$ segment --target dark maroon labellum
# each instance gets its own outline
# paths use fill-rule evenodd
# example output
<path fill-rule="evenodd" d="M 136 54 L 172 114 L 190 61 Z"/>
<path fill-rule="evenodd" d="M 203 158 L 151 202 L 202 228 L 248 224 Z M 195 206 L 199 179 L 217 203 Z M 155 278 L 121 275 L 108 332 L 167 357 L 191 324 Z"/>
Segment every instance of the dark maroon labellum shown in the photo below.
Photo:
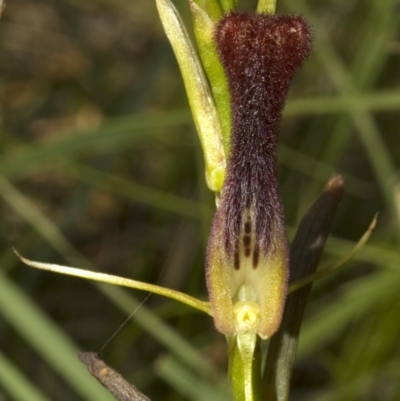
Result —
<path fill-rule="evenodd" d="M 310 35 L 308 25 L 301 16 L 278 16 L 242 13 L 231 13 L 221 20 L 217 27 L 216 34 L 217 47 L 226 73 L 231 97 L 232 119 L 231 147 L 228 162 L 227 176 L 223 190 L 222 200 L 218 213 L 225 214 L 225 246 L 228 253 L 238 249 L 237 240 L 243 224 L 245 224 L 245 232 L 250 232 L 253 227 L 261 249 L 266 250 L 271 240 L 271 226 L 274 216 L 281 219 L 282 211 L 277 189 L 276 144 L 278 126 L 289 86 L 296 72 L 310 52 Z M 244 210 L 251 208 L 254 212 L 251 219 L 243 223 L 243 215 Z M 245 250 L 249 249 L 248 237 L 244 236 Z M 258 258 L 255 254 L 253 261 L 256 268 Z"/>

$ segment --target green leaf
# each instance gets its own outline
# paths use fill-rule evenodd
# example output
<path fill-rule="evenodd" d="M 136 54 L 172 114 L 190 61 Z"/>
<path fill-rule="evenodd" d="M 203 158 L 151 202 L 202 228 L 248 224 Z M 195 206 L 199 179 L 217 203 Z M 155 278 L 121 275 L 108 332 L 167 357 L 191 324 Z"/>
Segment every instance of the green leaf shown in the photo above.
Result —
<path fill-rule="evenodd" d="M 78 360 L 76 356 L 78 349 L 63 333 L 54 323 L 44 315 L 26 295 L 21 292 L 15 284 L 4 275 L 0 273 L 0 312 L 24 339 L 33 346 L 41 355 L 70 385 L 74 387 L 79 394 L 86 400 L 94 400 L 114 401 L 113 397 L 95 381 L 91 378 L 84 367 Z"/>
<path fill-rule="evenodd" d="M 205 380 L 187 369 L 176 359 L 168 356 L 167 356 L 161 358 L 156 362 L 155 367 L 156 373 L 179 392 L 187 397 L 187 399 L 198 401 L 218 401 L 226 398 L 226 388 L 222 387 L 221 390 L 214 388 L 205 382 Z"/>
<path fill-rule="evenodd" d="M 22 373 L 4 354 L 0 353 L 0 384 L 4 391 L 11 396 L 13 400 L 20 401 L 24 401 L 28 400 L 33 401 L 50 401 L 27 377 L 25 377 Z"/>
<path fill-rule="evenodd" d="M 329 231 L 334 216 L 343 194 L 343 177 L 335 176 L 328 182 L 319 198 L 315 202 L 303 219 L 297 232 L 290 251 L 291 268 L 290 283 L 315 272 L 318 265 Z M 289 399 L 289 390 L 292 367 L 293 367 L 302 320 L 312 283 L 288 296 L 281 325 L 278 331 L 272 338 L 269 347 L 264 375 L 265 395 L 269 401 L 285 401 Z"/>

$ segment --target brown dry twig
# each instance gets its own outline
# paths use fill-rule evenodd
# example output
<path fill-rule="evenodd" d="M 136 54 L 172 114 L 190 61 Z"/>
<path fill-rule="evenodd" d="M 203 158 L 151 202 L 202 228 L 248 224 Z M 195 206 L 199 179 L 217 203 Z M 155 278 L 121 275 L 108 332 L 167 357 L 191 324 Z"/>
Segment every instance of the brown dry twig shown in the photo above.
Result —
<path fill-rule="evenodd" d="M 143 394 L 133 385 L 125 380 L 120 374 L 110 367 L 104 362 L 98 358 L 97 354 L 92 352 L 81 352 L 77 354 L 80 361 L 85 364 L 90 374 L 94 377 L 119 401 L 151 401 L 148 397 Z"/>

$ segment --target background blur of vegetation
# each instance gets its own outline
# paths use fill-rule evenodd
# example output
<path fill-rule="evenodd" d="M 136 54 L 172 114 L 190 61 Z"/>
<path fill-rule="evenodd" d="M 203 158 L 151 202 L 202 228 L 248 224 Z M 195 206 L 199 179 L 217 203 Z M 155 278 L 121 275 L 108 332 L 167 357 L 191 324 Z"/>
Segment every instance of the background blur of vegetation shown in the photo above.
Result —
<path fill-rule="evenodd" d="M 83 280 L 37 271 L 22 265 L 11 251 L 12 246 L 31 259 L 84 267 L 175 288 L 205 299 L 204 260 L 207 235 L 213 211 L 213 197 L 205 188 L 202 158 L 175 59 L 163 33 L 153 0 L 10 0 L 0 23 L 0 195 L 0 400 L 110 400 L 75 358 L 76 350 L 98 351 L 147 294 L 91 284 Z M 280 0 L 279 12 L 301 12 L 311 20 L 316 35 L 313 55 L 293 84 L 281 129 L 279 154 L 281 190 L 285 207 L 289 237 L 326 180 L 336 171 L 346 176 L 346 191 L 321 266 L 337 261 L 366 230 L 375 212 L 380 211 L 379 224 L 370 242 L 346 268 L 316 284 L 306 314 L 293 381 L 293 400 L 400 400 L 400 189 L 398 175 L 400 164 L 400 35 L 400 4 L 398 0 Z M 102 358 L 155 400 L 227 400 L 226 347 L 224 338 L 215 332 L 211 319 L 174 302 L 151 296 L 101 352 Z M 185 0 L 176 1 L 184 16 L 189 17 Z"/>

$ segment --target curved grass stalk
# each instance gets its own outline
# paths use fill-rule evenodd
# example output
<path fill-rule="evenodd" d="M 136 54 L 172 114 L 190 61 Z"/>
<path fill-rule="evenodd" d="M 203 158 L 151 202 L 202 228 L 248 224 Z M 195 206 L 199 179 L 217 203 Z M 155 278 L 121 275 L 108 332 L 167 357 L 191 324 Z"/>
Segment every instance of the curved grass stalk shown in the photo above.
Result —
<path fill-rule="evenodd" d="M 298 280 L 291 284 L 288 290 L 288 294 L 289 294 L 307 285 L 328 275 L 342 267 L 350 260 L 361 250 L 368 240 L 376 226 L 378 215 L 377 213 L 373 219 L 367 230 L 349 253 L 343 257 L 337 262 L 331 265 L 303 278 Z"/>

